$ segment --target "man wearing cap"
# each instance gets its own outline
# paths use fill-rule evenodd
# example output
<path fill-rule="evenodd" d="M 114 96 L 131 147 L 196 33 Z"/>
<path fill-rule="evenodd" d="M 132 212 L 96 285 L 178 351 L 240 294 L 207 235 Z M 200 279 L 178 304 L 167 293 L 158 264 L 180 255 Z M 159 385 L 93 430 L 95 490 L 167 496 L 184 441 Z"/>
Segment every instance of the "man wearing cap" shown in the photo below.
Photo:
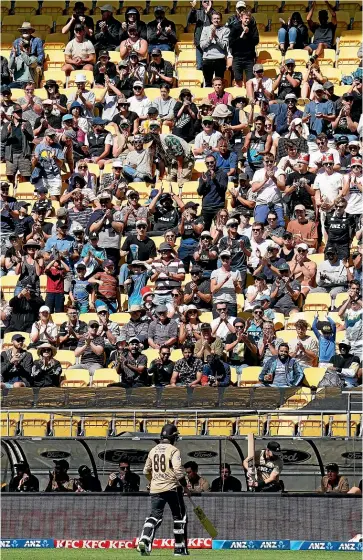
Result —
<path fill-rule="evenodd" d="M 99 235 L 99 240 L 100 246 L 106 250 L 107 258 L 113 260 L 116 269 L 118 269 L 118 264 L 120 256 L 119 251 L 121 236 L 123 229 L 121 213 L 114 208 L 112 203 L 111 194 L 107 191 L 102 191 L 99 196 L 100 209 L 96 209 L 90 216 L 87 227 L 89 233 L 97 232 Z"/>
<path fill-rule="evenodd" d="M 359 229 L 363 206 L 362 193 L 363 180 L 362 171 L 362 159 L 359 157 L 351 157 L 350 165 L 351 169 L 350 173 L 344 176 L 343 183 L 343 188 L 341 193 L 342 197 L 345 197 L 347 201 L 346 213 L 352 216 L 355 222 L 355 231 Z"/>
<path fill-rule="evenodd" d="M 3 71 L 1 71 L 2 83 L 4 84 L 0 86 L 1 102 L 0 110 L 2 117 L 7 120 L 10 116 L 12 112 L 12 109 L 16 102 L 11 99 L 12 95 L 12 92 L 8 85 L 5 85 L 4 80 Z"/>
<path fill-rule="evenodd" d="M 120 42 L 128 38 L 128 30 L 129 26 L 136 26 L 139 36 L 143 39 L 147 40 L 147 27 L 145 22 L 141 20 L 139 10 L 135 7 L 127 7 L 125 13 L 125 21 L 121 23 Z"/>
<path fill-rule="evenodd" d="M 128 153 L 124 161 L 123 170 L 123 174 L 128 182 L 142 182 L 144 181 L 150 183 L 152 180 L 152 164 L 153 156 L 149 148 L 144 148 L 144 140 L 142 135 L 135 135 L 132 142 L 133 146 L 133 150 Z"/>
<path fill-rule="evenodd" d="M 272 87 L 273 83 L 271 79 L 264 76 L 264 68 L 262 64 L 257 63 L 253 67 L 253 71 L 254 77 L 246 82 L 246 94 L 249 99 L 259 101 L 262 99 L 270 100 L 273 96 L 272 91 Z"/>
<path fill-rule="evenodd" d="M 207 171 L 203 173 L 199 179 L 199 183 L 197 191 L 198 195 L 202 197 L 202 214 L 204 221 L 204 229 L 210 230 L 212 222 L 219 210 L 225 206 L 226 191 L 228 184 L 228 178 L 226 172 L 222 169 L 217 169 L 216 164 L 216 156 L 209 152 L 205 160 Z"/>
<path fill-rule="evenodd" d="M 84 152 L 86 153 L 88 160 L 98 164 L 99 168 L 103 170 L 106 161 L 112 157 L 112 151 L 113 141 L 111 133 L 105 130 L 106 121 L 99 117 L 92 118 L 92 130 L 86 134 L 84 145 L 85 144 Z"/>
<path fill-rule="evenodd" d="M 211 311 L 212 307 L 211 303 L 212 299 L 210 281 L 208 278 L 203 277 L 203 269 L 197 265 L 193 265 L 190 271 L 191 277 L 191 281 L 186 284 L 184 292 L 184 303 L 187 305 L 191 304 L 195 305 L 198 310 Z M 209 234 L 209 231 L 204 233 Z"/>
<path fill-rule="evenodd" d="M 313 185 L 316 178 L 316 174 L 308 171 L 310 156 L 308 153 L 300 153 L 294 170 L 286 176 L 286 188 L 282 197 L 287 200 L 290 218 L 292 218 L 297 205 L 304 205 L 308 219 L 315 219 L 315 213 L 314 202 L 315 192 Z"/>
<path fill-rule="evenodd" d="M 47 99 L 42 102 L 43 110 L 43 115 L 37 118 L 34 125 L 34 136 L 35 138 L 34 143 L 39 143 L 44 137 L 45 132 L 48 128 L 52 128 L 58 131 L 62 128 L 62 120 L 60 114 L 56 115 L 52 114 L 53 108 L 53 100 Z"/>
<path fill-rule="evenodd" d="M 98 59 L 95 65 L 93 70 L 94 76 L 95 87 L 105 87 L 105 83 L 108 79 L 119 88 L 119 77 L 117 71 L 115 62 L 111 62 L 109 52 L 105 50 L 100 51 Z"/>
<path fill-rule="evenodd" d="M 143 346 L 138 337 L 133 336 L 128 339 L 126 347 L 115 356 L 115 366 L 117 371 L 120 376 L 120 382 L 110 384 L 111 387 L 122 387 L 127 388 L 144 387 L 147 383 L 148 379 L 147 372 L 147 357 L 140 352 Z"/>
<path fill-rule="evenodd" d="M 147 24 L 147 39 L 149 46 L 149 53 L 151 53 L 154 48 L 158 48 L 162 51 L 174 51 L 177 40 L 175 23 L 165 17 L 165 9 L 161 6 L 155 6 L 154 11 L 155 19 L 148 23 Z"/>
<path fill-rule="evenodd" d="M 305 206 L 301 204 L 297 204 L 295 207 L 295 211 L 296 219 L 288 222 L 287 231 L 291 233 L 295 239 L 296 243 L 302 243 L 308 245 L 308 248 L 312 250 L 311 252 L 315 252 L 318 246 L 318 236 L 317 225 L 315 221 L 309 220 L 306 216 L 306 210 Z"/>
<path fill-rule="evenodd" d="M 132 305 L 127 311 L 130 315 L 130 320 L 122 326 L 120 332 L 119 341 L 122 347 L 126 346 L 126 342 L 130 339 L 135 337 L 139 339 L 140 343 L 146 346 L 147 342 L 148 334 L 149 322 L 144 316 L 144 310 L 142 306 L 136 305 Z"/>
<path fill-rule="evenodd" d="M 163 345 L 171 348 L 176 344 L 178 336 L 178 326 L 176 321 L 168 317 L 168 308 L 164 305 L 157 305 L 154 312 L 156 317 L 149 325 L 148 334 L 148 343 L 151 348 L 160 349 Z"/>
<path fill-rule="evenodd" d="M 5 149 L 6 174 L 9 180 L 14 184 L 15 180 L 15 176 L 18 172 L 23 179 L 29 181 L 32 170 L 31 163 L 31 158 L 33 135 L 32 125 L 25 120 L 20 104 L 15 104 L 8 124 L 5 123 L 1 129 L 1 142 Z"/>
<path fill-rule="evenodd" d="M 59 349 L 75 350 L 81 337 L 87 333 L 87 324 L 79 319 L 79 315 L 75 306 L 68 306 L 67 312 L 68 320 L 61 324 L 59 331 Z"/>
<path fill-rule="evenodd" d="M 274 123 L 276 128 L 276 132 L 282 136 L 290 136 L 289 132 L 291 132 L 291 124 L 294 119 L 301 119 L 303 116 L 303 112 L 297 109 L 297 97 L 295 93 L 291 92 L 292 93 L 287 93 L 283 99 L 284 100 L 280 99 L 280 102 L 274 103 L 270 106 L 270 111 L 271 115 L 275 115 Z"/>
<path fill-rule="evenodd" d="M 45 241 L 53 235 L 53 224 L 45 221 L 46 213 L 46 209 L 40 208 L 35 211 L 32 217 L 34 221 L 30 224 L 31 230 L 29 234 L 26 234 L 25 240 L 28 241 L 33 238 L 34 235 L 41 235 Z M 55 228 L 54 235 L 56 231 Z"/>
<path fill-rule="evenodd" d="M 39 482 L 38 478 L 31 474 L 29 465 L 24 461 L 15 464 L 14 467 L 16 470 L 16 475 L 10 480 L 9 485 L 8 492 L 39 492 Z"/>
<path fill-rule="evenodd" d="M 326 242 L 327 236 L 325 228 L 325 222 L 327 213 L 332 211 L 335 201 L 341 193 L 343 185 L 343 176 L 339 173 L 334 171 L 334 156 L 331 154 L 324 154 L 322 158 L 322 163 L 324 171 L 322 173 L 318 173 L 314 183 L 316 211 L 320 214 L 321 223 L 324 239 Z"/>
<path fill-rule="evenodd" d="M 109 310 L 107 305 L 100 304 L 102 305 L 98 305 L 96 309 L 98 317 L 99 327 L 97 334 L 99 337 L 103 338 L 103 343 L 107 357 L 115 346 L 118 341 L 120 337 L 120 328 L 119 324 L 115 322 L 110 320 L 110 315 Z"/>
<path fill-rule="evenodd" d="M 151 105 L 151 100 L 147 98 L 146 94 L 145 94 L 143 82 L 136 80 L 133 84 L 133 95 L 129 99 L 129 110 L 137 114 L 140 121 L 145 120 L 149 117 L 147 113 Z"/>
<path fill-rule="evenodd" d="M 327 245 L 325 251 L 325 259 L 322 263 L 318 264 L 316 279 L 317 288 L 313 288 L 312 292 L 317 292 L 330 293 L 334 302 L 337 294 L 346 291 L 348 280 L 348 275 L 350 275 L 349 267 L 349 263 L 340 259 L 336 247 Z"/>
<path fill-rule="evenodd" d="M 43 68 L 45 57 L 43 42 L 41 38 L 33 36 L 35 29 L 30 22 L 23 22 L 22 26 L 17 30 L 21 33 L 21 37 L 16 39 L 13 43 L 13 48 L 18 56 L 21 52 L 21 45 L 22 41 L 28 41 L 30 44 L 30 54 L 36 57 L 37 65 L 35 69 L 35 81 L 37 88 L 38 86 L 43 72 Z"/>
<path fill-rule="evenodd" d="M 335 120 L 335 111 L 333 102 L 323 97 L 324 92 L 323 85 L 319 84 L 314 86 L 313 100 L 306 104 L 304 110 L 303 122 L 308 124 L 310 134 L 316 137 L 321 133 L 326 132 L 331 122 Z"/>
<path fill-rule="evenodd" d="M 228 27 L 222 25 L 222 14 L 219 12 L 214 12 L 211 16 L 211 25 L 203 27 L 200 42 L 200 47 L 203 53 L 203 63 L 202 67 L 205 83 L 205 87 L 211 87 L 213 76 L 223 78 L 226 67 L 226 60 L 228 51 L 230 30 Z"/>
<path fill-rule="evenodd" d="M 104 339 L 97 334 L 100 327 L 99 322 L 93 319 L 88 324 L 88 328 L 87 333 L 80 338 L 75 352 L 76 358 L 80 358 L 79 364 L 70 367 L 69 369 L 87 369 L 92 377 L 97 369 L 103 368 L 105 363 L 104 344 Z"/>
<path fill-rule="evenodd" d="M 9 305 L 12 311 L 9 324 L 5 331 L 6 332 L 31 332 L 31 329 L 34 322 L 38 320 L 40 308 L 44 305 L 44 300 L 36 294 L 35 286 L 31 282 L 22 289 L 20 293 L 9 301 Z"/>
<path fill-rule="evenodd" d="M 294 311 L 299 311 L 298 302 L 301 290 L 301 284 L 295 280 L 290 278 L 290 272 L 289 263 L 283 262 L 278 267 L 279 276 L 276 277 L 271 288 L 271 303 L 270 307 L 277 312 L 282 313 L 286 316 L 288 316 Z"/>
<path fill-rule="evenodd" d="M 247 260 L 251 254 L 251 246 L 249 238 L 247 236 L 239 234 L 238 231 L 239 222 L 237 218 L 230 218 L 227 222 L 227 235 L 222 237 L 219 242 L 218 247 L 220 254 L 227 250 L 231 253 L 231 271 L 235 272 L 240 271 L 240 281 L 242 290 L 244 289 L 247 275 Z"/>
<path fill-rule="evenodd" d="M 55 130 L 48 128 L 45 132 L 44 141 L 36 146 L 32 160 L 33 170 L 31 178 L 35 189 L 41 186 L 47 187 L 51 196 L 51 200 L 59 200 L 62 185 L 61 174 L 61 169 L 64 159 L 64 154 L 60 145 L 57 141 Z"/>
<path fill-rule="evenodd" d="M 247 474 L 248 486 L 250 490 L 257 492 L 277 492 L 283 490 L 279 479 L 283 466 L 282 454 L 280 444 L 274 441 L 269 441 L 265 450 L 256 451 L 254 457 L 252 456 L 247 457 L 243 462 L 243 466 Z M 257 474 L 257 481 L 254 481 L 250 474 L 249 462 L 253 459 Z"/>
<path fill-rule="evenodd" d="M 19 43 L 17 49 L 13 48 L 9 57 L 9 68 L 13 75 L 13 81 L 9 85 L 10 88 L 23 88 L 28 83 L 35 83 L 36 77 L 37 57 L 31 54 L 31 45 L 29 40 L 21 38 Z"/>
<path fill-rule="evenodd" d="M 308 257 L 309 245 L 303 242 L 296 245 L 296 252 L 294 258 L 287 264 L 289 264 L 291 276 L 301 284 L 301 292 L 305 297 L 315 285 L 317 266 L 315 262 L 311 261 Z"/>
<path fill-rule="evenodd" d="M 310 30 L 314 35 L 314 42 L 305 47 L 309 54 L 316 53 L 309 59 L 313 62 L 321 55 L 324 53 L 324 49 L 331 49 L 333 46 L 335 33 L 337 26 L 337 19 L 335 9 L 329 2 L 325 2 L 326 5 L 331 15 L 331 22 L 328 22 L 328 10 L 320 10 L 318 14 L 319 23 L 313 22 L 313 16 L 316 5 L 316 3 L 312 3 L 311 8 L 306 19 Z"/>
<path fill-rule="evenodd" d="M 20 333 L 12 335 L 12 347 L 1 352 L 1 377 L 0 388 L 5 389 L 23 387 L 29 386 L 31 383 L 31 377 L 33 362 L 33 358 L 31 353 L 25 350 L 24 345 L 25 339 L 23 335 Z"/>
<path fill-rule="evenodd" d="M 154 47 L 151 52 L 151 61 L 147 67 L 148 81 L 149 87 L 161 87 L 166 84 L 172 87 L 174 78 L 173 77 L 173 69 L 172 64 L 168 61 L 164 60 L 160 48 Z"/>
<path fill-rule="evenodd" d="M 68 77 L 73 70 L 88 70 L 93 71 L 93 67 L 96 62 L 95 48 L 90 40 L 86 38 L 86 28 L 81 23 L 77 23 L 74 27 L 74 32 L 75 38 L 70 41 L 66 46 L 64 53 L 65 59 L 65 63 L 62 68 L 62 69 Z"/>
<path fill-rule="evenodd" d="M 44 492 L 74 492 L 77 490 L 77 486 L 76 479 L 70 478 L 67 472 L 69 470 L 70 466 L 67 460 L 63 459 L 58 460 L 53 460 L 54 466 L 54 470 L 49 472 L 49 480 Z"/>
<path fill-rule="evenodd" d="M 356 387 L 361 383 L 362 375 L 362 368 L 360 359 L 351 352 L 351 343 L 346 339 L 344 339 L 338 343 L 339 354 L 335 354 L 331 357 L 329 365 L 329 371 L 335 371 L 344 382 L 346 387 L 350 388 L 352 387 Z"/>
<path fill-rule="evenodd" d="M 162 235 L 167 231 L 171 229 L 176 230 L 180 221 L 180 217 L 185 208 L 184 204 L 180 198 L 172 192 L 168 193 L 164 192 L 163 186 L 161 187 L 152 201 L 149 206 L 149 213 L 154 216 L 153 230 L 152 235 Z M 175 201 L 176 207 L 174 204 Z"/>
<path fill-rule="evenodd" d="M 256 52 L 255 48 L 259 42 L 259 32 L 255 20 L 245 2 L 241 0 L 236 3 L 236 14 L 228 20 L 227 25 L 230 29 L 229 42 L 229 50 L 233 58 L 232 67 L 237 86 L 242 87 L 244 73 L 246 82 L 253 78 L 253 62 L 256 58 Z"/>
<path fill-rule="evenodd" d="M 166 177 L 167 182 L 174 181 L 178 183 L 179 187 L 179 195 L 181 196 L 181 190 L 184 183 L 191 180 L 194 167 L 194 157 L 191 144 L 188 143 L 186 139 L 177 134 L 160 134 L 161 130 L 161 125 L 153 121 L 150 125 L 150 132 L 152 133 L 154 140 L 153 148 L 156 149 L 157 156 L 159 160 L 158 165 L 159 173 L 159 177 L 163 178 L 167 168 L 168 173 Z M 177 111 L 178 101 L 174 108 L 176 116 L 180 113 Z"/>
<path fill-rule="evenodd" d="M 108 258 L 103 263 L 104 272 L 98 272 L 88 279 L 91 284 L 96 284 L 96 290 L 92 292 L 92 301 L 96 308 L 100 305 L 106 305 L 111 313 L 115 313 L 117 309 L 121 309 L 120 291 L 119 289 L 117 280 L 115 276 L 115 269 L 114 262 Z"/>
<path fill-rule="evenodd" d="M 266 278 L 268 284 L 272 284 L 275 279 L 279 274 L 279 266 L 284 263 L 286 263 L 285 259 L 279 255 L 280 247 L 278 244 L 271 240 L 270 240 L 267 248 L 267 252 L 259 258 L 259 262 L 257 267 L 254 271 L 254 275 L 258 275 L 263 274 Z"/>
<path fill-rule="evenodd" d="M 272 90 L 274 93 L 277 89 L 277 98 L 280 102 L 284 101 L 286 102 L 288 94 L 294 94 L 297 99 L 301 96 L 300 86 L 302 81 L 302 72 L 295 72 L 295 60 L 292 58 L 288 58 L 285 63 L 280 66 L 280 71 L 277 77 L 273 83 Z M 302 112 L 300 116 L 298 117 L 302 116 Z"/>
<path fill-rule="evenodd" d="M 321 480 L 321 484 L 317 491 L 321 493 L 340 493 L 344 494 L 348 493 L 349 489 L 349 483 L 347 478 L 339 474 L 339 466 L 335 463 L 330 463 L 325 467 L 327 475 L 323 476 Z"/>
<path fill-rule="evenodd" d="M 70 110 L 71 106 L 74 102 L 78 102 L 82 107 L 84 111 L 84 115 L 89 122 L 94 116 L 93 112 L 96 100 L 94 91 L 86 89 L 87 78 L 84 74 L 78 73 L 75 77 L 75 84 L 77 91 L 69 95 L 67 105 L 68 110 Z"/>
<path fill-rule="evenodd" d="M 263 157 L 263 163 L 264 167 L 255 171 L 253 175 L 251 186 L 252 192 L 257 193 L 255 210 L 254 215 L 255 221 L 265 223 L 270 210 L 273 209 L 277 215 L 278 219 L 278 226 L 284 227 L 284 211 L 282 201 L 282 193 L 285 189 L 286 174 L 284 170 L 280 169 L 275 165 L 274 156 L 270 153 L 266 153 Z"/>
<path fill-rule="evenodd" d="M 84 491 L 82 492 L 102 492 L 101 484 L 98 478 L 97 478 L 91 474 L 91 469 L 86 465 L 81 465 L 78 470 L 79 477 L 76 481 L 77 487 L 78 492 Z"/>
<path fill-rule="evenodd" d="M 127 235 L 121 249 L 120 253 L 122 257 L 127 257 L 126 263 L 121 266 L 119 277 L 120 288 L 124 289 L 125 282 L 128 278 L 130 273 L 129 268 L 133 261 L 137 260 L 150 266 L 156 256 L 156 246 L 154 241 L 147 234 L 147 220 L 143 219 L 136 220 L 136 234 L 131 234 Z"/>
<path fill-rule="evenodd" d="M 214 129 L 214 122 L 212 116 L 202 116 L 201 120 L 202 124 L 202 131 L 195 137 L 194 150 L 194 155 L 204 159 L 206 154 L 217 151 L 217 145 L 218 141 L 222 136 L 220 132 Z"/>
<path fill-rule="evenodd" d="M 215 244 L 217 240 L 213 240 L 213 237 L 209 231 L 206 230 L 201 233 L 199 245 L 193 256 L 194 263 L 197 268 L 201 268 L 202 274 L 204 278 L 209 279 L 213 271 L 217 269 L 218 253 L 217 247 Z M 224 234 L 221 230 L 220 235 Z"/>
<path fill-rule="evenodd" d="M 94 36 L 96 42 L 95 45 L 96 53 L 98 53 L 102 50 L 115 51 L 120 43 L 119 39 L 121 30 L 121 23 L 113 17 L 114 9 L 112 5 L 105 5 L 100 8 L 102 20 L 97 21 Z"/>
<path fill-rule="evenodd" d="M 92 17 L 85 14 L 86 8 L 83 2 L 77 1 L 74 5 L 72 17 L 68 19 L 66 23 L 62 29 L 62 34 L 65 35 L 69 32 L 69 39 L 70 41 L 75 38 L 75 29 L 76 25 L 82 25 L 85 29 L 86 34 L 86 38 L 89 39 L 93 36 L 94 30 L 94 22 Z"/>
<path fill-rule="evenodd" d="M 68 225 L 61 220 L 57 220 L 56 225 L 56 234 L 48 238 L 44 248 L 44 256 L 46 259 L 50 259 L 52 253 L 62 253 L 62 256 L 67 265 L 73 270 L 74 262 L 79 259 L 79 254 L 76 245 L 74 237 L 67 233 Z M 65 293 L 69 293 L 70 285 L 71 275 L 67 274 L 64 287 Z"/>
<path fill-rule="evenodd" d="M 342 134 L 347 136 L 349 140 L 353 140 L 353 141 L 358 139 L 358 121 L 354 121 L 354 117 L 352 114 L 352 109 L 354 98 L 353 93 L 345 92 L 336 104 L 336 118 L 332 123 L 332 127 L 335 141 Z"/>

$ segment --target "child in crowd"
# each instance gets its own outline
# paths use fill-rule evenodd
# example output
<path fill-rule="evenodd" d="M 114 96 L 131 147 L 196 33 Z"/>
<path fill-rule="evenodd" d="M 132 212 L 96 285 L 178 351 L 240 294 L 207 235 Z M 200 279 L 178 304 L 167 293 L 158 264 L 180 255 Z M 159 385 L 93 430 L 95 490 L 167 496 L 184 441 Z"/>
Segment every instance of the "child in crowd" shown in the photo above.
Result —
<path fill-rule="evenodd" d="M 45 218 L 51 217 L 53 210 L 52 203 L 51 199 L 47 198 L 48 192 L 48 188 L 44 186 L 40 186 L 35 190 L 37 197 L 37 201 L 33 204 L 32 215 L 42 209 L 46 210 Z"/>
<path fill-rule="evenodd" d="M 64 312 L 64 279 L 66 274 L 70 272 L 70 268 L 68 266 L 60 256 L 58 256 L 49 262 L 44 271 L 47 277 L 47 284 L 46 288 L 47 292 L 45 303 L 49 308 L 51 313 Z"/>
<path fill-rule="evenodd" d="M 318 312 L 316 312 L 312 326 L 312 329 L 318 341 L 319 345 L 319 367 L 328 367 L 332 356 L 336 354 L 336 324 L 330 317 L 326 316 L 326 322 L 324 321 L 321 325 L 319 330 L 318 325 L 318 320 L 319 322 Z"/>
<path fill-rule="evenodd" d="M 85 280 L 86 270 L 86 265 L 81 262 L 76 265 L 76 269 L 77 277 L 72 283 L 72 288 L 69 295 L 73 305 L 75 306 L 80 313 L 87 313 L 91 307 L 93 310 L 93 305 L 90 301 L 89 297 L 93 290 L 91 285 L 88 280 Z"/>
<path fill-rule="evenodd" d="M 134 260 L 129 266 L 130 271 L 130 275 L 124 284 L 126 288 L 128 296 L 128 306 L 130 307 L 133 305 L 143 305 L 143 299 L 141 293 L 142 288 L 146 286 L 148 279 L 152 274 L 151 267 L 143 261 Z"/>

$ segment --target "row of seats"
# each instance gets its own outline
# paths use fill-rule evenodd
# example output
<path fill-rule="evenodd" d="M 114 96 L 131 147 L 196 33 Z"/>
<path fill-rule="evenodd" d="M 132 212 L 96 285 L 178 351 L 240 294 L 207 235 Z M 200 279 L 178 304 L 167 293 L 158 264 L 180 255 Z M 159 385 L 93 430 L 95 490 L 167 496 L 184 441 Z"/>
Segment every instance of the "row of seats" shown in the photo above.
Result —
<path fill-rule="evenodd" d="M 83 416 L 77 414 L 70 416 L 58 414 L 2 412 L 0 422 L 2 436 L 44 437 L 48 436 L 59 437 L 74 437 L 78 436 L 97 437 L 117 436 L 127 432 L 143 432 L 157 435 L 166 421 L 175 422 L 182 436 L 202 435 L 217 436 L 229 436 L 233 435 L 246 436 L 251 432 L 257 436 L 290 437 L 296 436 L 307 437 L 346 437 L 348 433 L 348 423 L 346 415 L 325 415 L 321 418 L 314 416 L 252 416 L 222 419 L 214 418 L 202 418 L 198 417 L 170 419 L 160 418 L 156 419 L 122 418 L 112 415 Z M 362 417 L 358 414 L 352 414 L 350 424 L 350 435 L 360 437 L 362 433 Z"/>

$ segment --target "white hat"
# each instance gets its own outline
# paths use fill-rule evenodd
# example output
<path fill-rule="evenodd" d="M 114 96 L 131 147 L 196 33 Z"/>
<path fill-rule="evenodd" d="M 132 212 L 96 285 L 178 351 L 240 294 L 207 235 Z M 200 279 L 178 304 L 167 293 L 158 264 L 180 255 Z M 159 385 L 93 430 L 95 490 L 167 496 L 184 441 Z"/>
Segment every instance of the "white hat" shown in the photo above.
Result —
<path fill-rule="evenodd" d="M 239 0 L 236 4 L 236 9 L 241 8 L 245 8 L 246 6 L 246 2 L 243 0 Z"/>
<path fill-rule="evenodd" d="M 41 306 L 39 310 L 39 313 L 46 312 L 50 313 L 50 308 L 48 306 L 44 305 L 45 306 Z"/>
<path fill-rule="evenodd" d="M 80 83 L 82 82 L 86 83 L 87 82 L 87 78 L 86 75 L 82 74 L 76 74 L 74 82 L 76 83 Z"/>
<path fill-rule="evenodd" d="M 122 168 L 123 166 L 122 161 L 118 160 L 115 160 L 112 165 L 112 167 L 117 168 Z"/>
<path fill-rule="evenodd" d="M 143 82 L 142 82 L 138 80 L 133 83 L 133 87 L 138 86 L 138 87 L 142 87 L 143 89 L 144 85 Z"/>
<path fill-rule="evenodd" d="M 280 246 L 276 243 L 272 241 L 270 242 L 269 243 L 267 248 L 280 249 Z"/>
<path fill-rule="evenodd" d="M 306 251 L 310 248 L 309 247 L 308 245 L 304 243 L 301 243 L 297 245 L 297 249 L 301 248 L 302 249 L 305 251 Z"/>

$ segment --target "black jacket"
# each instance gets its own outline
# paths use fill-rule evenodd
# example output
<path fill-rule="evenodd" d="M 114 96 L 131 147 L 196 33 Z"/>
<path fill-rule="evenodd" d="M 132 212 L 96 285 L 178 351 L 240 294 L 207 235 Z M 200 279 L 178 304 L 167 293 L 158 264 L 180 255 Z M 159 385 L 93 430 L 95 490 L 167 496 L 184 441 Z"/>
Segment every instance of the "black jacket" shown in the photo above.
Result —
<path fill-rule="evenodd" d="M 60 379 L 62 372 L 62 367 L 59 361 L 52 359 L 48 366 L 45 366 L 44 362 L 40 359 L 35 361 L 33 365 L 31 382 L 32 386 L 37 387 L 60 387 Z"/>
<path fill-rule="evenodd" d="M 126 493 L 131 492 L 139 492 L 140 478 L 137 474 L 127 470 L 124 480 L 122 480 L 118 476 L 114 481 L 112 486 L 107 485 L 105 488 L 105 492 L 122 492 Z"/>
<path fill-rule="evenodd" d="M 136 18 L 136 25 L 139 36 L 143 39 L 147 40 L 147 27 L 146 23 L 140 20 L 140 14 L 138 11 Z M 122 41 L 127 39 L 128 37 L 127 29 L 125 30 L 121 27 L 119 40 L 120 44 Z M 127 27 L 130 25 L 128 21 L 128 14 L 131 8 L 132 7 L 130 7 L 126 9 L 125 16 L 125 21 L 127 25 Z"/>
<path fill-rule="evenodd" d="M 228 26 L 230 30 L 229 40 L 229 44 L 232 55 L 236 58 L 246 60 L 255 59 L 256 55 L 255 48 L 259 41 L 259 32 L 256 23 L 254 19 L 251 20 L 248 26 L 249 32 L 244 34 L 241 39 L 242 29 L 242 25 L 240 20 L 235 17 Z"/>
<path fill-rule="evenodd" d="M 19 298 L 18 295 L 9 301 L 9 305 L 12 309 L 12 313 L 10 319 L 10 323 L 4 332 L 31 332 L 32 324 L 38 319 L 40 306 L 44 305 L 44 301 L 41 297 L 34 295 L 28 300 L 24 297 Z"/>
<path fill-rule="evenodd" d="M 31 474 L 30 473 L 28 480 L 20 488 L 18 488 L 20 481 L 22 477 L 18 475 L 12 478 L 9 484 L 9 492 L 39 492 L 39 482 L 38 478 Z"/>
<path fill-rule="evenodd" d="M 100 62 L 97 62 L 94 66 L 93 72 L 95 84 L 101 85 L 104 86 L 105 84 L 105 75 L 107 75 L 110 79 L 114 79 L 117 75 L 116 65 L 114 63 L 109 61 L 106 66 L 106 72 L 102 73 L 100 71 L 100 66 L 101 66 Z"/>
<path fill-rule="evenodd" d="M 221 477 L 216 478 L 212 483 L 211 488 L 211 492 L 242 492 L 241 482 L 237 478 L 233 476 L 229 476 L 224 482 Z"/>
<path fill-rule="evenodd" d="M 147 40 L 150 45 L 158 45 L 162 44 L 168 45 L 174 49 L 175 45 L 177 41 L 176 34 L 176 28 L 174 22 L 165 18 L 161 23 L 162 30 L 160 35 L 157 34 L 157 28 L 158 22 L 156 19 L 152 21 L 147 24 Z M 164 31 L 166 27 L 171 27 L 171 32 L 172 33 L 168 34 Z"/>
<path fill-rule="evenodd" d="M 1 375 L 4 382 L 9 381 L 15 377 L 19 377 L 28 387 L 31 383 L 31 374 L 33 362 L 33 358 L 31 352 L 23 351 L 21 354 L 21 359 L 17 367 L 16 367 L 10 362 L 12 354 L 12 348 L 2 351 L 1 354 Z"/>
<path fill-rule="evenodd" d="M 95 47 L 98 53 L 101 50 L 113 50 L 120 45 L 119 38 L 120 33 L 121 29 L 121 23 L 114 18 L 112 16 L 107 23 L 107 30 L 102 31 L 100 27 L 101 20 L 97 21 L 94 37 L 96 42 Z"/>
<path fill-rule="evenodd" d="M 187 20 L 187 26 L 190 24 L 195 24 L 194 39 L 194 45 L 199 46 L 201 36 L 203 28 L 211 25 L 211 19 L 212 15 L 217 12 L 212 8 L 207 14 L 204 9 L 193 9 L 189 12 Z"/>

